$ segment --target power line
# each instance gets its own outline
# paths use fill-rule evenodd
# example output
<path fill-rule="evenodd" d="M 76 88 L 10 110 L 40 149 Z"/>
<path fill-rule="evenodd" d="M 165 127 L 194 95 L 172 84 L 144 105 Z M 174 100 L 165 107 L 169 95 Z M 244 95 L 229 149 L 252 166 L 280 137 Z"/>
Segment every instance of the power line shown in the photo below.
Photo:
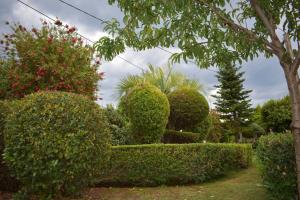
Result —
<path fill-rule="evenodd" d="M 96 16 L 93 14 L 89 13 L 89 12 L 82 9 L 76 6 L 74 6 L 74 5 L 63 0 L 57 0 L 66 5 L 72 7 L 72 8 L 77 10 L 95 19 L 104 23 L 108 22 L 108 21 Z M 161 47 L 156 47 L 159 48 L 161 50 L 166 52 L 170 54 L 172 54 L 174 53 L 170 51 Z M 191 60 L 188 61 L 196 65 L 198 64 L 195 61 Z M 217 72 L 215 70 L 207 69 L 208 70 L 213 72 Z"/>
<path fill-rule="evenodd" d="M 48 19 L 55 22 L 56 20 L 42 12 L 26 3 L 20 0 L 16 0 L 20 3 L 31 9 L 47 18 Z M 121 59 L 131 65 L 143 71 L 145 70 L 141 67 L 126 59 L 118 55 L 116 56 Z M 77 32 L 75 33 L 78 34 L 80 36 L 93 44 L 95 44 L 95 42 L 81 34 Z"/>

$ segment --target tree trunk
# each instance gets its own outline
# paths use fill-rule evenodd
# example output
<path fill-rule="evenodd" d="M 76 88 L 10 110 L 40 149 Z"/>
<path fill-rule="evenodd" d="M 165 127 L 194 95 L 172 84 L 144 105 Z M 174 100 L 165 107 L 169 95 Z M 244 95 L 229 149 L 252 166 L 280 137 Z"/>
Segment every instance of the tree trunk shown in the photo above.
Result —
<path fill-rule="evenodd" d="M 281 63 L 282 67 L 284 71 L 287 82 L 290 97 L 292 106 L 292 118 L 291 129 L 293 136 L 294 134 L 295 144 L 294 142 L 295 148 L 296 163 L 297 179 L 298 199 L 300 199 L 299 194 L 300 196 L 300 84 L 298 72 L 296 70 L 296 73 L 291 70 L 291 66 Z"/>

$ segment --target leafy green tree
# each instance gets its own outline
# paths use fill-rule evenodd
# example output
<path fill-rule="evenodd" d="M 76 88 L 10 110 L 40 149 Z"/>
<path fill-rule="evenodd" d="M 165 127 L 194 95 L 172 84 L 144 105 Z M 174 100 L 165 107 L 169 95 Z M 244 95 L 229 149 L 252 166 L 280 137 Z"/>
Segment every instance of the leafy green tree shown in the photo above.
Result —
<path fill-rule="evenodd" d="M 251 118 L 251 121 L 259 125 L 259 126 L 263 126 L 263 120 L 262 122 L 261 111 L 262 107 L 259 105 L 257 105 L 254 109 L 253 114 Z"/>
<path fill-rule="evenodd" d="M 268 131 L 281 132 L 285 131 L 286 130 L 290 130 L 290 126 L 292 118 L 291 106 L 289 96 L 287 96 L 283 98 L 278 100 L 270 100 L 263 104 L 261 111 L 261 120 L 262 118 L 264 128 Z"/>
<path fill-rule="evenodd" d="M 226 66 L 232 62 L 238 61 L 240 62 L 249 60 L 262 54 L 267 58 L 273 56 L 277 57 L 284 72 L 291 99 L 293 116 L 291 125 L 293 134 L 296 138 L 295 150 L 297 157 L 300 157 L 300 84 L 298 71 L 300 62 L 300 27 L 299 23 L 300 17 L 299 11 L 300 1 L 294 0 L 242 0 L 238 1 L 232 0 L 172 0 L 168 1 L 156 0 L 147 0 L 135 1 L 132 4 L 122 0 L 109 0 L 110 4 L 116 3 L 124 13 L 123 21 L 124 25 L 122 27 L 118 21 L 114 20 L 107 24 L 105 29 L 112 34 L 114 38 L 103 37 L 98 41 L 96 48 L 105 59 L 111 60 L 117 55 L 125 51 L 126 46 L 131 47 L 136 50 L 141 50 L 148 49 L 159 46 L 164 47 L 170 47 L 175 46 L 179 48 L 181 52 L 173 54 L 171 58 L 174 62 L 178 62 L 183 59 L 186 63 L 188 59 L 193 59 L 200 67 L 219 66 Z M 298 186 L 298 191 L 300 191 L 300 173 L 297 174 Z M 297 159 L 297 171 L 300 171 L 300 159 Z"/>
<path fill-rule="evenodd" d="M 179 72 L 174 71 L 173 67 L 170 64 L 165 67 L 154 67 L 153 65 L 149 65 L 147 70 L 140 75 L 131 75 L 127 76 L 120 81 L 117 87 L 117 92 L 119 97 L 120 97 L 126 94 L 135 86 L 143 82 L 147 82 L 159 88 L 163 93 L 168 94 L 176 89 L 183 87 L 188 87 L 205 93 L 203 86 L 199 82 L 195 80 L 189 79 L 183 74 Z"/>
<path fill-rule="evenodd" d="M 216 76 L 219 82 L 219 85 L 215 86 L 218 89 L 217 94 L 212 96 L 216 98 L 215 106 L 216 104 L 216 109 L 220 115 L 220 118 L 224 120 L 225 123 L 229 123 L 233 128 L 234 136 L 235 134 L 236 141 L 238 141 L 238 137 L 242 135 L 241 127 L 246 125 L 249 121 L 252 115 L 252 111 L 249 96 L 250 90 L 245 90 L 243 86 L 244 79 L 242 77 L 245 72 L 239 72 L 240 68 L 238 68 L 232 65 L 228 65 L 228 66 L 220 68 Z"/>

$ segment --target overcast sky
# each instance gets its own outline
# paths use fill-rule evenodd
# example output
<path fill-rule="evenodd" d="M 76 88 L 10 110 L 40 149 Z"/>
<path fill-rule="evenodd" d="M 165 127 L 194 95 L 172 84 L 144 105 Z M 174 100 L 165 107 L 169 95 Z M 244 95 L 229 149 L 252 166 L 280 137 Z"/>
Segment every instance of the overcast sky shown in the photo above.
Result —
<path fill-rule="evenodd" d="M 245 71 L 245 88 L 253 90 L 251 94 L 252 104 L 255 105 L 262 103 L 271 98 L 280 98 L 284 96 L 288 93 L 284 75 L 276 58 L 267 59 L 261 56 L 251 61 L 247 62 L 242 65 L 242 70 Z M 78 32 L 94 41 L 105 35 L 102 23 L 56 0 L 22 0 L 33 7 L 54 18 L 57 17 L 67 24 L 77 26 Z M 106 73 L 105 80 L 100 82 L 100 95 L 104 99 L 98 103 L 105 105 L 109 103 L 116 103 L 115 92 L 115 88 L 119 80 L 129 74 L 138 74 L 142 71 L 119 58 L 115 58 L 112 62 L 103 62 L 100 70 Z M 0 34 L 8 32 L 7 27 L 4 25 L 5 21 L 18 22 L 28 27 L 36 26 L 37 28 L 40 24 L 40 19 L 44 19 L 44 17 L 15 0 L 0 0 Z M 122 12 L 115 6 L 110 6 L 106 0 L 64 0 L 70 3 L 105 20 L 116 18 L 122 21 Z M 156 66 L 166 65 L 170 56 L 171 55 L 157 48 L 141 52 L 135 52 L 129 49 L 125 53 L 120 56 L 141 67 L 146 69 L 148 64 Z M 214 85 L 218 84 L 215 76 L 215 72 L 205 69 L 201 69 L 192 63 L 181 63 L 175 65 L 176 70 L 180 71 L 186 74 L 189 78 L 197 80 L 204 85 L 210 94 L 215 93 Z M 212 105 L 214 99 L 209 97 L 210 104 Z M 174 51 L 173 48 L 168 50 Z"/>

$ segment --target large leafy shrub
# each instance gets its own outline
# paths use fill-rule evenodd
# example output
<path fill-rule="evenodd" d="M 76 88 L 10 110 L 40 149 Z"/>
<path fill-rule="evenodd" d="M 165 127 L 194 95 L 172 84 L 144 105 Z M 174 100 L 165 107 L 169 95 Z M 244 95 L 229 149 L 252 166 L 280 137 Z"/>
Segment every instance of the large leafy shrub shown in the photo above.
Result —
<path fill-rule="evenodd" d="M 0 99 L 10 99 L 21 98 L 28 94 L 42 90 L 56 90 L 82 94 L 95 99 L 95 92 L 97 88 L 97 82 L 101 77 L 102 73 L 97 74 L 97 68 L 100 63 L 98 60 L 93 61 L 93 49 L 83 43 L 83 41 L 75 32 L 75 27 L 63 27 L 60 21 L 56 21 L 56 25 L 51 25 L 44 21 L 41 29 L 33 28 L 30 31 L 21 25 L 16 24 L 11 26 L 12 30 L 12 34 L 6 34 L 0 43 L 5 46 L 6 59 L 0 62 Z"/>
<path fill-rule="evenodd" d="M 292 120 L 292 113 L 291 104 L 289 96 L 288 96 L 278 100 L 270 100 L 263 105 L 261 109 L 261 119 L 265 128 L 268 132 L 270 129 L 274 132 L 281 132 L 290 129 L 290 125 Z"/>
<path fill-rule="evenodd" d="M 0 101 L 0 191 L 10 191 L 14 192 L 18 190 L 19 185 L 18 181 L 13 178 L 10 174 L 10 172 L 7 167 L 3 160 L 2 155 L 5 147 L 4 143 L 4 139 L 3 132 L 5 125 L 5 120 L 6 116 L 9 112 L 9 107 L 8 103 L 4 101 Z"/>
<path fill-rule="evenodd" d="M 183 132 L 172 130 L 166 130 L 163 136 L 162 141 L 164 143 L 174 144 L 189 143 L 194 143 L 199 142 L 199 139 L 201 139 L 198 133 L 187 132 Z"/>
<path fill-rule="evenodd" d="M 232 144 L 149 144 L 147 145 L 116 146 L 112 148 L 112 156 L 106 169 L 97 182 L 98 184 L 107 185 L 124 185 L 147 186 L 151 186 L 165 184 L 175 184 L 200 183 L 224 174 L 231 169 L 237 170 L 238 169 L 247 167 L 250 163 L 252 153 L 250 145 Z"/>
<path fill-rule="evenodd" d="M 270 134 L 272 135 L 264 136 L 260 137 L 256 151 L 260 162 L 261 170 L 264 183 L 270 191 L 270 193 L 273 197 L 273 199 L 280 200 L 294 200 L 297 195 L 297 186 L 296 169 L 294 147 L 294 143 L 292 134 Z"/>
<path fill-rule="evenodd" d="M 209 107 L 208 103 L 203 95 L 202 95 L 196 90 L 189 88 L 181 88 L 171 92 L 168 96 L 169 101 L 170 105 L 169 127 L 176 130 L 191 130 L 199 123 L 207 117 L 209 112 Z"/>
<path fill-rule="evenodd" d="M 170 109 L 168 100 L 165 94 L 163 93 L 156 87 L 146 83 L 143 83 L 133 88 L 130 92 L 127 97 L 128 115 L 132 128 L 133 140 L 137 143 L 143 144 L 144 143 L 153 143 L 160 142 L 160 140 L 163 135 L 168 120 L 169 114 Z"/>
<path fill-rule="evenodd" d="M 94 176 L 101 171 L 109 156 L 110 136 L 107 126 L 107 122 L 103 112 L 97 104 L 86 97 L 72 93 L 58 92 L 40 92 L 28 96 L 14 103 L 11 107 L 12 111 L 7 117 L 6 125 L 4 131 L 5 141 L 4 160 L 12 171 L 14 175 L 24 186 L 23 190 L 20 194 L 32 193 L 40 196 L 40 199 L 50 199 L 60 195 L 64 195 L 75 194 L 92 181 Z"/>
<path fill-rule="evenodd" d="M 129 123 L 126 118 L 126 117 L 121 114 L 119 110 L 115 109 L 112 105 L 107 105 L 107 106 L 104 110 L 106 116 L 108 120 L 108 125 L 110 129 L 112 136 L 112 145 L 122 145 L 129 144 L 131 143 L 130 134 Z"/>

